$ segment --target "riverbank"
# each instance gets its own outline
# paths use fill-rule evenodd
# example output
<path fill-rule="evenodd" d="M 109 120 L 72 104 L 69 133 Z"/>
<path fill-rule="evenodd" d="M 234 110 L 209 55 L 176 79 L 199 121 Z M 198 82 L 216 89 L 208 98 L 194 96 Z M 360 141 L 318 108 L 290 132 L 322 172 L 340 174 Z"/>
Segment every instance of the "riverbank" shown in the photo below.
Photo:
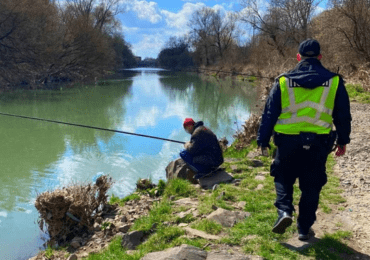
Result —
<path fill-rule="evenodd" d="M 370 105 L 352 103 L 353 127 L 352 141 L 348 148 L 346 157 L 340 158 L 328 157 L 328 182 L 323 190 L 316 223 L 313 228 L 316 233 L 315 239 L 307 243 L 297 240 L 297 231 L 294 223 L 283 236 L 270 232 L 276 217 L 276 211 L 273 205 L 275 196 L 273 178 L 269 176 L 269 166 L 272 159 L 259 156 L 254 142 L 248 148 L 238 151 L 231 146 L 225 153 L 225 167 L 238 181 L 226 184 L 220 184 L 215 190 L 204 190 L 198 185 L 193 185 L 186 181 L 180 180 L 168 181 L 161 196 L 152 198 L 148 194 L 136 193 L 124 199 L 110 199 L 114 206 L 102 216 L 101 223 L 94 226 L 95 231 L 93 235 L 74 239 L 70 246 L 59 250 L 48 249 L 32 259 L 109 259 L 140 259 L 149 253 L 160 251 L 185 244 L 197 247 L 208 256 L 217 255 L 233 259 L 369 259 L 370 253 L 368 231 L 369 202 L 367 168 L 368 159 L 364 160 L 370 143 L 368 132 L 370 121 Z M 244 213 L 242 218 L 235 217 L 235 222 L 227 224 L 221 220 L 223 214 L 227 216 Z M 296 186 L 294 200 L 296 207 L 300 193 Z M 139 234 L 139 239 L 134 239 L 133 234 Z"/>

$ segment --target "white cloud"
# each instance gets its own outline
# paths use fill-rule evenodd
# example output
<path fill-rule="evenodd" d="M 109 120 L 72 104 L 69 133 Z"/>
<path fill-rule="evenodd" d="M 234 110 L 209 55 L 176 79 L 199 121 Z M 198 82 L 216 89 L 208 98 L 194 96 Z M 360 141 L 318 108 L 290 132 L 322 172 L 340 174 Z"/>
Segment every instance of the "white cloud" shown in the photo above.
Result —
<path fill-rule="evenodd" d="M 157 23 L 162 20 L 162 16 L 159 13 L 158 4 L 154 2 L 150 2 L 144 1 L 134 0 L 136 1 L 129 2 L 128 5 L 128 11 L 133 11 L 137 14 L 138 18 L 143 20 L 147 20 L 154 24 Z"/>
<path fill-rule="evenodd" d="M 129 27 L 121 25 L 121 31 L 124 33 L 135 33 L 139 31 L 141 29 L 138 27 Z"/>
<path fill-rule="evenodd" d="M 0 211 L 0 217 L 2 217 L 6 218 L 8 214 L 6 213 L 8 212 Z"/>
<path fill-rule="evenodd" d="M 150 57 L 156 58 L 168 38 L 166 35 L 166 31 L 162 33 L 157 33 L 152 35 L 148 34 L 144 34 L 141 41 L 133 45 L 133 52 L 137 55 L 143 57 L 141 58 Z"/>
<path fill-rule="evenodd" d="M 192 4 L 194 3 L 185 3 L 182 8 L 178 13 L 174 13 L 166 10 L 162 10 L 161 12 L 165 17 L 166 22 L 169 27 L 172 28 L 176 28 L 183 31 L 188 27 L 187 25 L 190 19 L 192 14 L 197 10 L 200 9 L 206 5 L 202 3 L 197 2 L 199 3 Z"/>

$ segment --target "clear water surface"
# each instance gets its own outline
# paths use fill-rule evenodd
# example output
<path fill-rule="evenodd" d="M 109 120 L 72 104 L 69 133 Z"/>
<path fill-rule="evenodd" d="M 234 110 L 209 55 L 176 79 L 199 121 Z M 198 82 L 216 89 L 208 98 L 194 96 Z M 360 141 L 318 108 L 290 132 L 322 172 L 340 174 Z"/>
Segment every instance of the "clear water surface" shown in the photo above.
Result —
<path fill-rule="evenodd" d="M 169 162 L 177 157 L 179 152 L 183 148 L 181 144 L 109 132 L 4 116 L 0 116 L 0 158 L 1 162 L 0 175 L 0 259 L 27 259 L 36 254 L 43 244 L 45 236 L 39 229 L 37 225 L 38 214 L 34 204 L 37 194 L 72 183 L 83 183 L 90 182 L 100 174 L 108 174 L 116 181 L 110 193 L 122 197 L 132 192 L 138 179 L 150 177 L 155 182 L 165 178 L 165 168 Z M 20 91 L 0 95 L 0 112 L 35 117 L 125 131 L 183 141 L 189 141 L 189 135 L 183 130 L 182 123 L 187 116 L 202 121 L 220 138 L 225 136 L 230 142 L 234 133 L 249 116 L 255 106 L 256 98 L 255 89 L 241 82 L 235 82 L 230 79 L 219 81 L 211 77 L 206 79 L 194 74 L 169 72 L 155 69 L 137 69 L 124 72 L 103 84 L 48 91 Z"/>

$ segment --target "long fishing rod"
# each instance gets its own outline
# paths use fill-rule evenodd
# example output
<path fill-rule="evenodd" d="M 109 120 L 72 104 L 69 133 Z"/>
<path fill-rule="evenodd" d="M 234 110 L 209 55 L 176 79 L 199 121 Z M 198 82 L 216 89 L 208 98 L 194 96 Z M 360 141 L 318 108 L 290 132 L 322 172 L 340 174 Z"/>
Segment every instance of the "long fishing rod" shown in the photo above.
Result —
<path fill-rule="evenodd" d="M 121 133 L 125 134 L 132 135 L 149 138 L 161 140 L 168 141 L 176 143 L 185 144 L 185 142 L 170 139 L 153 136 L 140 134 L 129 132 L 103 128 L 79 124 L 70 123 L 66 122 L 59 121 L 46 119 L 41 118 L 33 117 L 4 113 L 0 112 L 0 115 L 8 116 L 12 117 L 28 119 L 41 121 L 54 123 L 80 127 L 105 131 L 113 132 L 117 133 Z"/>

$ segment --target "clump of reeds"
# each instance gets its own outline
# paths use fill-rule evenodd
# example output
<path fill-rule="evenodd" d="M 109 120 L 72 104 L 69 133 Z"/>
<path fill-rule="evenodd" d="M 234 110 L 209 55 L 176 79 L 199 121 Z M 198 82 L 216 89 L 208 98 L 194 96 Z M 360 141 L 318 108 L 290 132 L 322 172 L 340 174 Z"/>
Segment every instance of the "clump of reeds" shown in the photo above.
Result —
<path fill-rule="evenodd" d="M 243 130 L 237 132 L 234 136 L 237 140 L 236 145 L 235 143 L 235 148 L 238 149 L 246 148 L 252 141 L 256 139 L 259 127 L 261 120 L 261 116 L 258 116 L 252 113 L 248 120 L 246 120 L 244 125 L 242 126 Z"/>
<path fill-rule="evenodd" d="M 101 176 L 96 180 L 95 184 L 79 185 L 73 185 L 52 191 L 45 192 L 38 195 L 35 204 L 40 216 L 39 225 L 40 228 L 43 232 L 45 226 L 50 237 L 49 244 L 54 245 L 55 243 L 62 244 L 72 239 L 81 232 L 85 232 L 93 226 L 95 219 L 107 204 L 107 192 L 113 183 L 112 179 L 105 176 Z"/>

